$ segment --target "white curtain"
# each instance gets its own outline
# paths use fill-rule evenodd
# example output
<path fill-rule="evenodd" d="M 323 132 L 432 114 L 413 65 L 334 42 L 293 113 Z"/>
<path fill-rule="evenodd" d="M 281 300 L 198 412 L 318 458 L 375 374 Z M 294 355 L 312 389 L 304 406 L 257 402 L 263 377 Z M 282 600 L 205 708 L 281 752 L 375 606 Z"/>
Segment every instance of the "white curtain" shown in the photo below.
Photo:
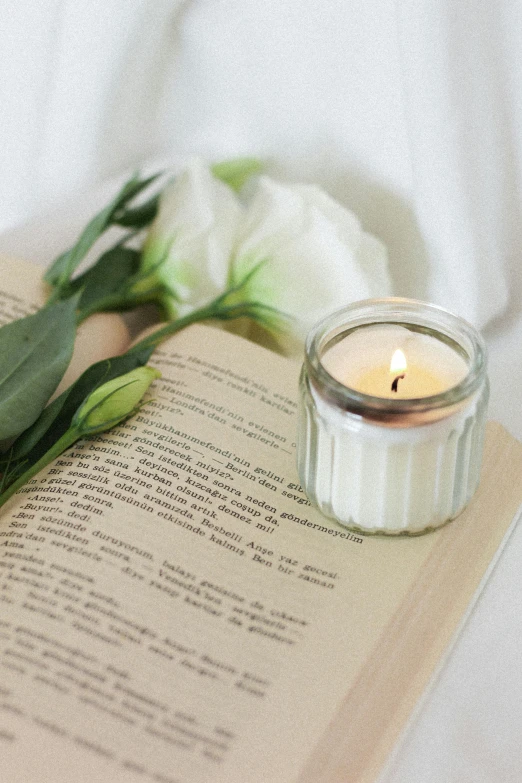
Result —
<path fill-rule="evenodd" d="M 520 174 L 522 99 L 521 86 L 522 5 L 508 0 L 492 3 L 485 0 L 404 0 L 399 6 L 399 40 L 413 179 L 412 196 L 430 262 L 429 290 L 432 297 L 481 324 L 498 314 L 508 301 L 509 264 L 520 258 Z"/>
<path fill-rule="evenodd" d="M 387 243 L 396 293 L 430 299 L 451 308 L 481 326 L 502 312 L 508 303 L 520 245 L 519 210 L 521 87 L 522 6 L 519 0 L 463 0 L 457 4 L 449 0 L 263 0 L 91 0 L 85 4 L 74 0 L 21 0 L 4 12 L 0 40 L 0 96 L 3 120 L 0 129 L 0 228 L 10 229 L 65 199 L 70 209 L 76 190 L 159 155 L 177 158 L 193 152 L 215 158 L 251 153 L 266 158 L 271 173 L 295 180 L 314 180 L 358 214 L 365 228 Z M 0 247 L 14 250 L 7 234 Z M 20 244 L 23 231 L 14 234 Z"/>
<path fill-rule="evenodd" d="M 80 187 L 85 187 L 125 168 L 134 167 L 158 151 L 159 115 L 167 90 L 175 48 L 177 1 L 172 0 L 18 0 L 3 4 L 0 31 L 0 104 L 2 115 L 0 126 L 0 228 L 12 226 L 60 201 Z"/>

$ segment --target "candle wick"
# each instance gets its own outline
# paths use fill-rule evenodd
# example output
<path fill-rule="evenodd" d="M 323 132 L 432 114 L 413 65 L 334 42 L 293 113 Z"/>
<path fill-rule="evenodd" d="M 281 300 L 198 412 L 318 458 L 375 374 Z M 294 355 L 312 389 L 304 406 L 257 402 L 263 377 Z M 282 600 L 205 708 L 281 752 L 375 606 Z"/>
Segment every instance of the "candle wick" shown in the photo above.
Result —
<path fill-rule="evenodd" d="M 403 373 L 395 378 L 392 383 L 391 388 L 392 392 L 398 392 L 398 383 L 400 379 L 404 379 L 405 377 L 405 373 Z"/>

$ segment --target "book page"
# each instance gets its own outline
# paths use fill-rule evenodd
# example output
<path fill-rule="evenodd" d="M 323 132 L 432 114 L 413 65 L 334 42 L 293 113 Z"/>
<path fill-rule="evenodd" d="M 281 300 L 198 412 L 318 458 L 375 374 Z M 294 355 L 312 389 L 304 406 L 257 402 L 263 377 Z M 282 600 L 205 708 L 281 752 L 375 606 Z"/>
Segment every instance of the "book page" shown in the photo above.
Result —
<path fill-rule="evenodd" d="M 0 257 L 0 326 L 9 322 L 33 313 L 44 302 L 45 294 L 45 286 L 41 279 L 43 270 L 30 263 L 20 260 Z"/>
<path fill-rule="evenodd" d="M 164 374 L 153 386 L 148 404 L 132 420 L 108 433 L 76 444 L 18 493 L 0 513 L 0 772 L 9 782 L 132 781 L 179 783 L 284 783 L 292 781 L 371 780 L 447 644 L 522 499 L 515 477 L 522 467 L 522 448 L 497 427 L 489 431 L 484 482 L 470 508 L 455 522 L 432 534 L 415 538 L 387 539 L 357 535 L 325 518 L 310 505 L 300 487 L 294 467 L 297 365 L 220 330 L 196 325 L 173 338 L 156 352 L 154 362 Z"/>

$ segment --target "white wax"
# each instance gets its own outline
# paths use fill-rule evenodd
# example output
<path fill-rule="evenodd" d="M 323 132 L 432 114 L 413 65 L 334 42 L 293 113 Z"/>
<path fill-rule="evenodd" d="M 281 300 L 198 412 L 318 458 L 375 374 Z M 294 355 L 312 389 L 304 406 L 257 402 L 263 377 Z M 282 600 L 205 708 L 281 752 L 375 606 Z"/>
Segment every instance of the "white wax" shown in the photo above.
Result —
<path fill-rule="evenodd" d="M 374 533 L 414 533 L 437 527 L 458 515 L 471 499 L 479 481 L 487 402 L 487 387 L 479 395 L 475 394 L 464 407 L 448 418 L 416 427 L 388 428 L 334 409 L 311 390 L 301 401 L 300 427 L 298 437 L 298 466 L 301 484 L 312 501 L 327 515 L 350 527 Z"/>
<path fill-rule="evenodd" d="M 410 399 L 434 395 L 443 392 L 456 385 L 466 377 L 469 368 L 464 358 L 447 344 L 433 336 L 416 332 L 401 326 L 392 324 L 378 324 L 355 329 L 326 351 L 321 358 L 321 363 L 334 378 L 344 385 L 358 391 L 378 397 Z M 403 370 L 391 371 L 390 364 L 396 349 L 402 350 L 408 366 Z M 394 389 L 391 384 L 398 379 Z"/>

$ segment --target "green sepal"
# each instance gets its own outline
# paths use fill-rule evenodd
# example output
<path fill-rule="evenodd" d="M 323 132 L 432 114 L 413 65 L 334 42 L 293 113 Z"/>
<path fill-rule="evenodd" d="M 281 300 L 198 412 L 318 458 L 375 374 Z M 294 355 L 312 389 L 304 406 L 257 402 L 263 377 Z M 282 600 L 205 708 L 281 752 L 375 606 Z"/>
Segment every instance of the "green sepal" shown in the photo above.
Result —
<path fill-rule="evenodd" d="M 239 192 L 251 176 L 258 173 L 262 170 L 263 166 L 261 161 L 252 157 L 244 157 L 216 163 L 211 166 L 211 170 L 213 175 L 224 182 L 237 192 Z"/>

